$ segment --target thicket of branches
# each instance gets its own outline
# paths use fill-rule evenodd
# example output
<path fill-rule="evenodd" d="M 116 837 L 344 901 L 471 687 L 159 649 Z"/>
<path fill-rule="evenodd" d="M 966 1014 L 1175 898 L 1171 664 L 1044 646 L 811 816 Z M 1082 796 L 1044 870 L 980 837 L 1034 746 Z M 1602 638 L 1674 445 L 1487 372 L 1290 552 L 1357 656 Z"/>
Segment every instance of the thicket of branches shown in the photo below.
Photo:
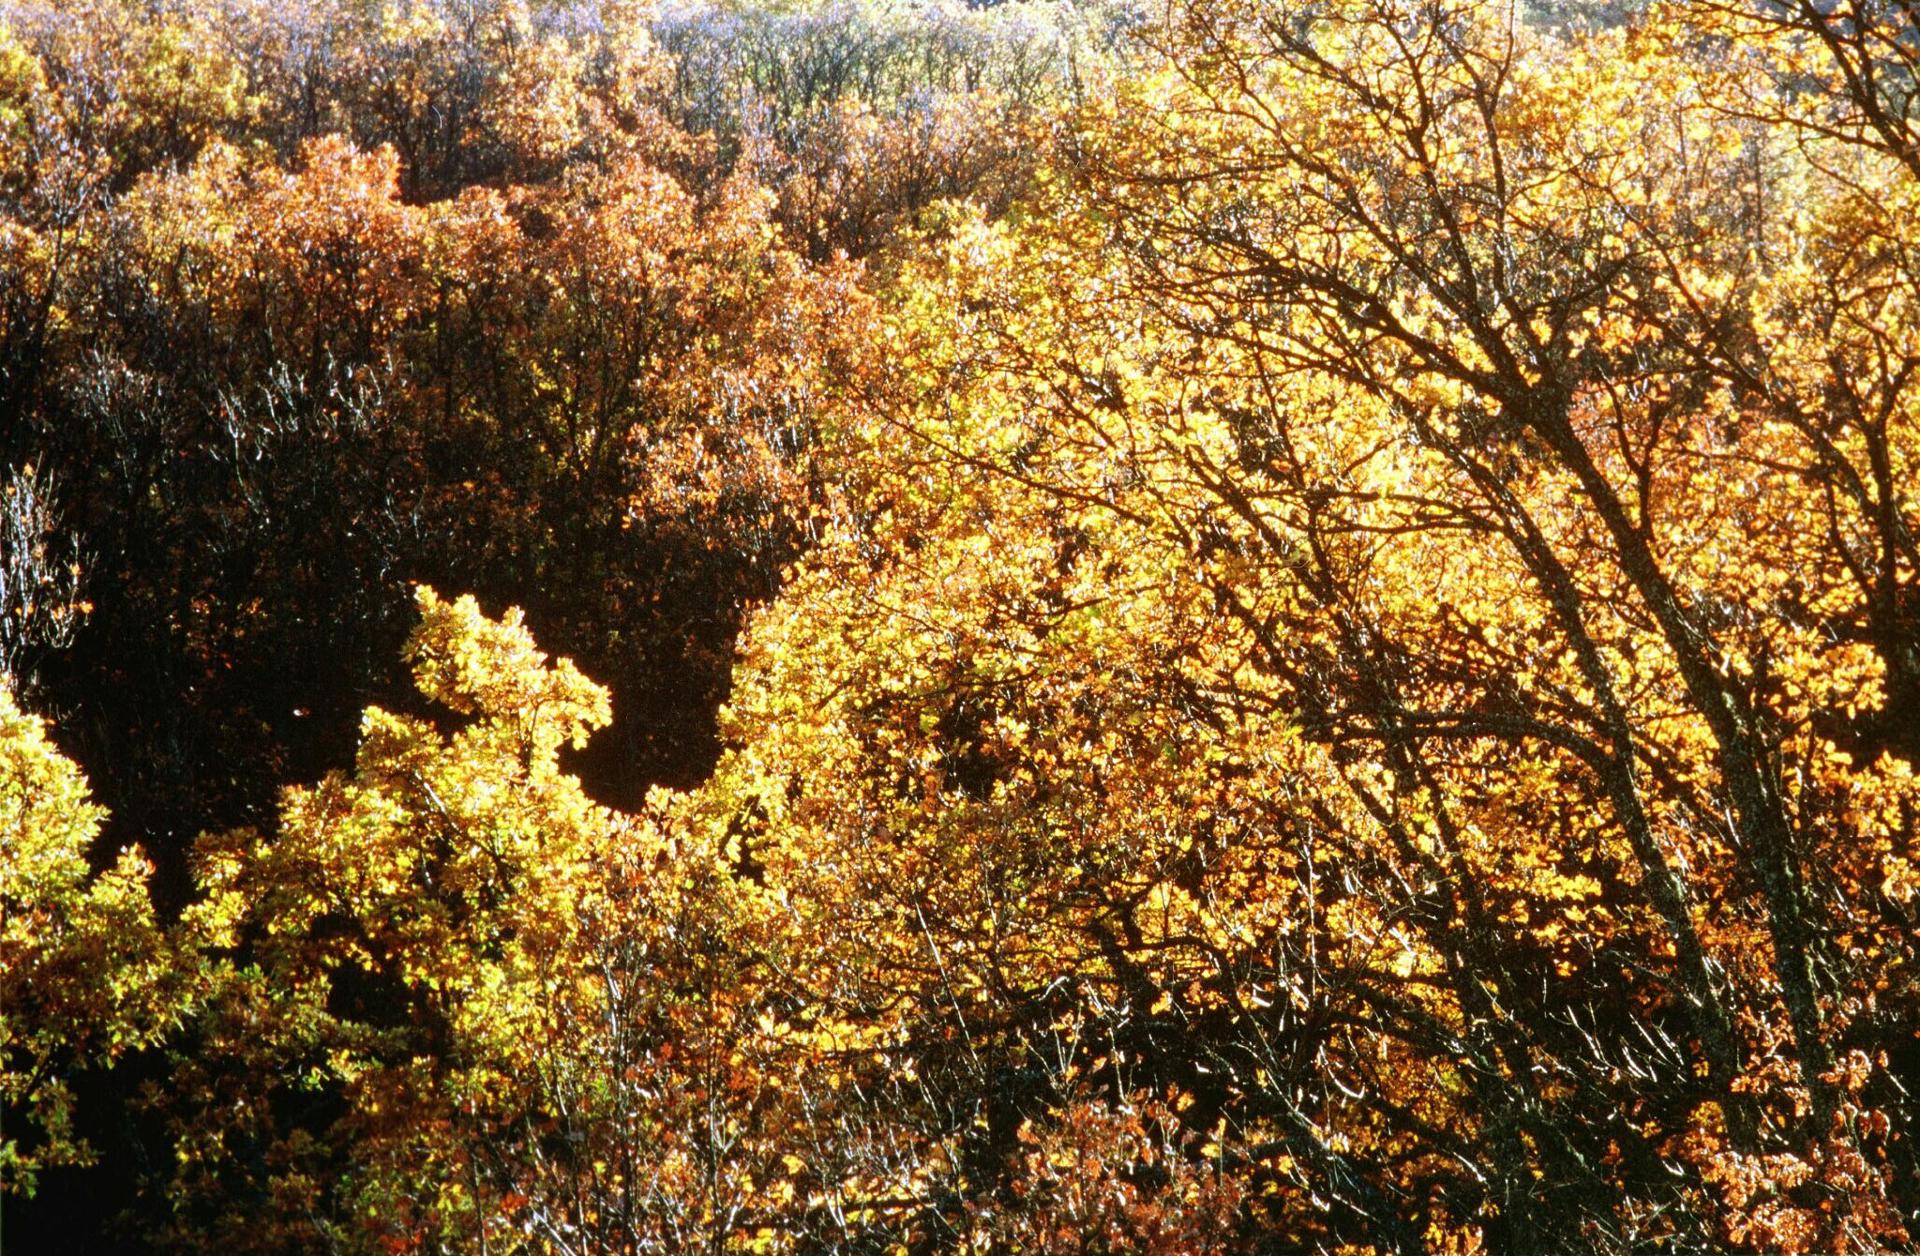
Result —
<path fill-rule="evenodd" d="M 1920 498 L 1920 29 L 1906 0 L 1721 0 L 1509 10 L 1448 1 L 740 5 L 328 0 L 6 2 L 0 16 L 0 1175 L 9 1242 L 255 1251 L 1903 1251 L 1919 1233 Z"/>

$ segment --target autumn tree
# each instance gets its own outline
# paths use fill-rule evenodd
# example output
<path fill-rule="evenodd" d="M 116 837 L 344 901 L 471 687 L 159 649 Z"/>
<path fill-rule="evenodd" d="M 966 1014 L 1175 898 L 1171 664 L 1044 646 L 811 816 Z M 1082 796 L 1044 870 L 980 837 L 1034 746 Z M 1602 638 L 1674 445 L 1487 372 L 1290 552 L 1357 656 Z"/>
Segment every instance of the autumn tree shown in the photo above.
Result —
<path fill-rule="evenodd" d="M 394 659 L 408 628 L 408 579 L 431 579 L 525 604 L 558 645 L 585 655 L 629 700 L 589 769 L 597 788 L 634 803 L 654 780 L 693 781 L 716 752 L 712 721 L 743 606 L 768 594 L 807 531 L 810 453 L 823 413 L 858 400 L 864 302 L 850 267 L 812 266 L 782 243 L 771 200 L 747 178 L 724 176 L 652 106 L 659 63 L 640 15 L 609 4 L 591 29 L 570 26 L 542 6 L 486 5 L 466 22 L 424 5 L 405 23 L 363 6 L 229 6 L 170 35 L 137 5 L 8 9 L 7 146 L 5 310 L 2 454 L 61 487 L 59 527 L 46 552 L 86 552 L 94 617 L 43 662 L 47 704 L 85 714 L 64 724 L 85 758 L 119 765 L 96 782 L 124 830 L 153 849 L 169 903 L 188 895 L 182 850 L 196 828 L 262 818 L 277 782 L 313 776 L 350 756 L 357 710 L 374 695 L 407 700 Z M 239 75 L 233 100 L 208 88 L 165 100 L 206 100 L 161 156 L 148 141 L 136 43 L 219 50 L 193 73 Z M 114 99 L 112 126 L 87 102 Z"/>
<path fill-rule="evenodd" d="M 1529 1161 L 1574 1127 L 1528 1080 L 1550 1055 L 1579 1092 L 1620 1066 L 1584 1025 L 1596 995 L 1532 1006 L 1513 962 L 1570 917 L 1592 945 L 1609 935 L 1593 912 L 1642 903 L 1683 1024 L 1675 1062 L 1708 1081 L 1724 1153 L 1692 1099 L 1668 1118 L 1707 1181 L 1729 1193 L 1717 1240 L 1803 1244 L 1822 1226 L 1818 1192 L 1854 1201 L 1838 1231 L 1862 1242 L 1898 1235 L 1904 1139 L 1855 1135 L 1905 1113 L 1898 1076 L 1878 1071 L 1904 1046 L 1869 1027 L 1905 1023 L 1908 952 L 1885 872 L 1900 865 L 1908 767 L 1873 730 L 1900 726 L 1898 632 L 1865 627 L 1913 576 L 1900 484 L 1913 441 L 1900 356 L 1862 352 L 1905 308 L 1877 212 L 1911 185 L 1875 149 L 1738 126 L 1693 30 L 1660 21 L 1554 48 L 1467 10 L 1367 8 L 1290 16 L 1215 6 L 1175 12 L 1164 31 L 1172 94 L 1142 104 L 1166 123 L 1113 126 L 1114 144 L 1090 143 L 1086 197 L 1115 227 L 1102 243 L 1126 263 L 1111 327 L 1144 306 L 1174 331 L 1146 360 L 1186 362 L 1177 404 L 1129 381 L 1113 332 L 1086 318 L 1105 363 L 1021 359 L 1033 373 L 1066 370 L 1067 405 L 1103 438 L 1172 440 L 1210 515 L 1194 546 L 1250 564 L 1215 586 L 1252 635 L 1249 651 L 1311 736 L 1369 748 L 1394 781 L 1368 804 L 1415 865 L 1399 873 L 1456 980 L 1459 1024 L 1487 1035 L 1480 1075 L 1487 1119 L 1514 1130 Z M 1587 842 L 1524 810 L 1526 764 L 1547 767 L 1553 795 L 1596 791 L 1573 815 L 1605 816 L 1623 863 L 1567 862 Z M 1510 905 L 1500 868 L 1474 862 L 1475 847 L 1521 868 L 1543 822 L 1559 872 L 1602 892 Z M 1628 1146 L 1613 1135 L 1529 1172 L 1565 1184 Z M 1536 1228 L 1517 1181 L 1494 1214 Z M 1878 817 L 1835 807 L 1833 791 L 1884 798 Z M 1876 275 L 1871 295 L 1834 286 L 1854 266 Z M 1296 578 L 1306 607 L 1272 601 Z M 1816 261 L 1800 250 L 1810 238 L 1834 242 Z M 1598 1182 L 1586 1208 L 1619 1198 Z M 1835 639 L 1816 625 L 1862 623 Z"/>
<path fill-rule="evenodd" d="M 622 695 L 621 720 L 583 754 L 595 793 L 636 807 L 657 780 L 696 781 L 718 750 L 713 720 L 745 606 L 769 595 L 810 529 L 818 429 L 840 408 L 864 403 L 867 308 L 852 267 L 810 264 L 784 243 L 770 197 L 661 115 L 658 60 L 642 12 L 615 4 L 561 12 L 549 5 L 265 5 L 34 4 L 0 7 L 0 449 L 26 550 L 8 543 L 8 635 L 30 654 L 35 709 L 49 711 L 110 809 L 108 844 L 139 842 L 152 854 L 163 915 L 195 897 L 186 851 L 200 829 L 273 824 L 277 789 L 351 761 L 363 706 L 424 707 L 396 660 L 412 620 L 410 580 L 428 579 L 525 604 L 549 640 L 581 656 Z"/>
<path fill-rule="evenodd" d="M 1670 14 L 1615 31 L 1550 33 L 1443 6 L 1287 11 L 1256 5 L 1175 9 L 1157 35 L 1162 65 L 1077 122 L 1075 171 L 1023 228 L 959 231 L 945 266 L 909 279 L 894 334 L 922 371 L 925 409 L 884 415 L 849 447 L 847 534 L 758 626 L 735 727 L 745 749 L 718 787 L 748 789 L 750 868 L 817 916 L 819 998 L 889 1011 L 893 1048 L 866 1050 L 897 1086 L 871 1119 L 901 1132 L 943 1186 L 883 1190 L 901 1234 L 959 1233 L 959 1202 L 1020 1194 L 1017 1132 L 1060 1119 L 1085 1068 L 1060 1042 L 1102 1041 L 1095 1084 L 1121 1103 L 1141 1076 L 1170 1092 L 1252 1187 L 1240 1225 L 1324 1245 L 1565 1247 L 1899 1245 L 1912 1217 L 1909 1111 L 1911 764 L 1902 756 L 1899 610 L 1913 576 L 1906 277 L 1895 226 L 1911 185 L 1893 153 L 1795 113 L 1776 127 L 1721 72 L 1769 47 L 1713 43 L 1721 27 Z"/>
<path fill-rule="evenodd" d="M 51 742 L 42 721 L 20 710 L 8 688 L 0 688 L 0 1009 L 0 1099 L 8 1126 L 0 1141 L 0 1196 L 31 1195 L 47 1168 L 87 1163 L 94 1152 L 79 1132 L 72 1083 L 78 1071 L 106 1067 L 130 1052 L 154 1044 L 182 1018 L 191 998 L 186 966 L 156 920 L 146 884 L 152 867 L 138 848 L 124 848 L 103 873 L 92 873 L 88 859 L 102 819 L 79 770 Z"/>
<path fill-rule="evenodd" d="M 797 246 L 818 261 L 839 251 L 866 258 L 900 242 L 939 201 L 965 198 L 1003 213 L 1018 202 L 1037 170 L 1038 136 L 1050 115 L 1075 89 L 1074 77 L 1115 54 L 1125 12 L 1105 3 L 1065 8 L 1024 2 L 985 6 L 943 2 L 907 6 L 840 0 L 791 8 L 710 6 L 663 12 L 653 25 L 660 48 L 671 57 L 671 72 L 663 77 L 662 108 L 692 131 L 713 138 L 720 156 L 777 194 L 777 219 Z"/>
<path fill-rule="evenodd" d="M 749 1228 L 758 1191 L 780 1162 L 751 1138 L 759 1112 L 782 1104 L 776 1078 L 757 1075 L 750 1052 L 753 984 L 736 972 L 753 913 L 737 909 L 717 851 L 674 838 L 660 814 L 619 815 L 594 804 L 556 762 L 559 751 L 609 722 L 607 694 L 564 660 L 548 663 L 515 613 L 488 620 L 470 597 L 448 603 L 423 587 L 408 658 L 436 720 L 369 709 L 354 770 L 286 793 L 274 838 L 245 829 L 203 839 L 196 855 L 202 898 L 185 920 L 204 945 L 227 950 L 206 1009 L 175 1049 L 176 1074 L 155 1096 L 179 1132 L 176 1240 L 263 1252 L 326 1244 L 352 1249 L 671 1250 L 722 1243 Z"/>

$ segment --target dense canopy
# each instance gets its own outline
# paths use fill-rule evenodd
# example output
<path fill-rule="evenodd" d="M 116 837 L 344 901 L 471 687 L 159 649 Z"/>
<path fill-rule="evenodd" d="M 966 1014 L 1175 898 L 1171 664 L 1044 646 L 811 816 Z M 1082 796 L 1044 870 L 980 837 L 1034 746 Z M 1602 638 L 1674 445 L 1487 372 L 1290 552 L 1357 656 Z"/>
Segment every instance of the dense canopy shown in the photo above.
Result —
<path fill-rule="evenodd" d="M 1908 0 L 1493 5 L 1469 0 L 853 0 L 656 5 L 615 0 L 0 0 L 0 1236 L 30 1250 L 703 1252 L 1896 1252 L 1920 1233 L 1920 14 Z"/>

